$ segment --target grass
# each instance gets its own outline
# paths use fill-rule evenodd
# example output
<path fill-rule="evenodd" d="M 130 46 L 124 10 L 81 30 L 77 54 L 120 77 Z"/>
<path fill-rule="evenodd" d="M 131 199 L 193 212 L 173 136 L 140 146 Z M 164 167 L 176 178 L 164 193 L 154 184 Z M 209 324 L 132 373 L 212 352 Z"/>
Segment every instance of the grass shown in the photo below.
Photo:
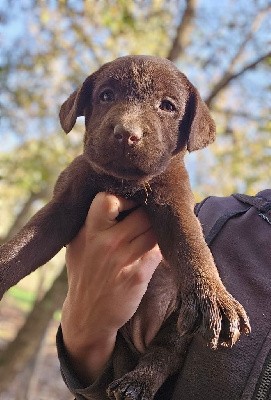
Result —
<path fill-rule="evenodd" d="M 21 287 L 15 286 L 8 290 L 9 297 L 10 296 L 15 302 L 16 306 L 17 306 L 24 311 L 27 311 L 31 309 L 33 304 L 35 301 L 36 297 L 36 293 L 32 291 L 27 290 Z"/>

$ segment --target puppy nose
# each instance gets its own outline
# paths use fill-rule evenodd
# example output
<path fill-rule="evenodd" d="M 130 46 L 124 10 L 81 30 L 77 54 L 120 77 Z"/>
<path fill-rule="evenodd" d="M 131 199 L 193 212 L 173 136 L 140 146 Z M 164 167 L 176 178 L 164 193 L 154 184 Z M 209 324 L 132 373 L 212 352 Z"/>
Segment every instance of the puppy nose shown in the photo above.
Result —
<path fill-rule="evenodd" d="M 130 128 L 124 127 L 123 125 L 119 124 L 114 127 L 114 137 L 120 144 L 125 143 L 123 144 L 133 145 L 137 144 L 142 138 L 143 134 L 142 129 L 138 126 L 134 126 Z"/>

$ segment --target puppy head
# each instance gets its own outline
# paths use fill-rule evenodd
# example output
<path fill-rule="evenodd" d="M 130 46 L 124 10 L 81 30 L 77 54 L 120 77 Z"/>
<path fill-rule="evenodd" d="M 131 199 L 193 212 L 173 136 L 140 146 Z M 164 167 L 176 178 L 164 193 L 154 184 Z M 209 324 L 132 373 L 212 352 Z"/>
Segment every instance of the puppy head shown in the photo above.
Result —
<path fill-rule="evenodd" d="M 164 171 L 175 154 L 186 148 L 191 151 L 205 147 L 215 139 L 215 126 L 207 107 L 201 99 L 196 89 L 180 71 L 168 60 L 150 56 L 125 56 L 106 64 L 87 78 L 80 88 L 73 93 L 63 104 L 60 111 L 60 121 L 63 128 L 66 133 L 70 132 L 74 125 L 78 116 L 85 116 L 86 129 L 84 143 L 84 153 L 93 167 L 106 173 L 120 178 L 136 180 L 141 179 L 146 180 Z"/>

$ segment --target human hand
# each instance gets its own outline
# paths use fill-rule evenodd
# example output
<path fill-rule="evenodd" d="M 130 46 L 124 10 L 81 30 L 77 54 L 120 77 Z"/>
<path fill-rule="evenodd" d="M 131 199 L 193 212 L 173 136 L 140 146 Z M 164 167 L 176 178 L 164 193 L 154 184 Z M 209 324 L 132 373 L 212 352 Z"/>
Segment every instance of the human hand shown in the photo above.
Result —
<path fill-rule="evenodd" d="M 84 379 L 93 379 L 98 376 L 109 358 L 113 350 L 118 329 L 126 323 L 134 314 L 146 290 L 153 273 L 161 260 L 161 255 L 149 220 L 143 210 L 139 208 L 132 212 L 121 223 L 116 220 L 120 212 L 131 208 L 135 205 L 130 201 L 109 194 L 101 193 L 95 197 L 91 206 L 84 226 L 76 237 L 67 247 L 66 258 L 69 286 L 68 293 L 63 306 L 62 317 L 62 328 L 64 341 L 71 358 Z"/>

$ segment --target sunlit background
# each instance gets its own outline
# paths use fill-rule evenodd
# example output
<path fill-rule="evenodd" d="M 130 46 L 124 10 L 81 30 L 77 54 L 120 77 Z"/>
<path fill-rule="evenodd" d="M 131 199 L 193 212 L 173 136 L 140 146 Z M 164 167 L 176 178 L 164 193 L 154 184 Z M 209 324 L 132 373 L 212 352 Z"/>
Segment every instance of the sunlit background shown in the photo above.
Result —
<path fill-rule="evenodd" d="M 196 201 L 208 195 L 228 195 L 235 191 L 254 194 L 270 185 L 271 139 L 270 111 L 271 107 L 271 8 L 269 0 L 169 0 L 84 0 L 1 0 L 0 5 L 1 35 L 1 102 L 0 153 L 0 242 L 9 239 L 50 196 L 58 173 L 82 150 L 84 123 L 82 117 L 68 137 L 61 129 L 58 119 L 59 106 L 85 78 L 102 64 L 119 56 L 130 54 L 151 54 L 169 58 L 182 70 L 199 90 L 209 107 L 217 126 L 217 141 L 207 149 L 186 156 Z M 63 400 L 72 399 L 60 377 L 55 349 L 54 338 L 66 289 L 66 279 L 63 271 L 64 253 L 10 290 L 0 305 L 0 398 L 6 400 Z"/>

